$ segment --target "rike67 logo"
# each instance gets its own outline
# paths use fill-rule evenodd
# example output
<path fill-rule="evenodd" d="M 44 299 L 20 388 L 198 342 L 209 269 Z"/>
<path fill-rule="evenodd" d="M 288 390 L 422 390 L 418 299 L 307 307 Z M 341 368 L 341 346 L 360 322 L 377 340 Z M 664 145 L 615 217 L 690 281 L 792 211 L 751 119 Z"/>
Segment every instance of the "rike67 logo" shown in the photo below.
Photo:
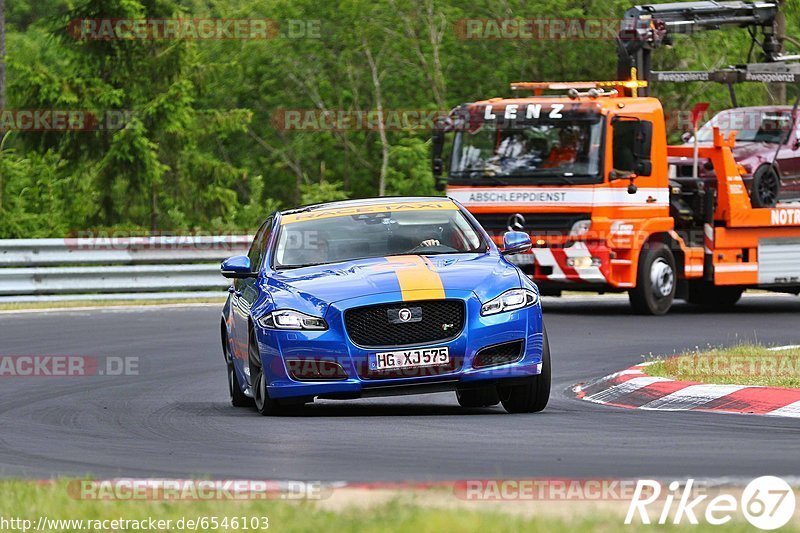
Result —
<path fill-rule="evenodd" d="M 653 480 L 638 480 L 625 520 L 625 524 L 631 524 L 637 521 L 643 524 L 699 524 L 701 518 L 709 525 L 722 525 L 728 523 L 740 512 L 752 526 L 762 530 L 774 530 L 786 525 L 795 516 L 796 498 L 792 487 L 783 479 L 772 476 L 764 476 L 753 480 L 741 491 L 735 491 L 731 489 L 711 497 L 708 490 L 698 490 L 693 479 L 687 480 L 685 484 L 675 481 L 668 484 L 665 491 L 660 482 Z"/>

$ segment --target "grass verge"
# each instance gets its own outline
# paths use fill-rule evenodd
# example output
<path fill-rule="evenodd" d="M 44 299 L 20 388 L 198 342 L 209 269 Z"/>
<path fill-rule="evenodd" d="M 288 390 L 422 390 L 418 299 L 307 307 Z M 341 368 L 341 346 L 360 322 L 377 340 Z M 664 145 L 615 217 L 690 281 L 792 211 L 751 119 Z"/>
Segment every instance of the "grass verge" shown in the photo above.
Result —
<path fill-rule="evenodd" d="M 68 480 L 49 483 L 22 481 L 0 481 L 0 527 L 5 531 L 23 531 L 22 526 L 27 525 L 28 531 L 35 530 L 42 516 L 48 519 L 41 531 L 61 532 L 84 531 L 135 531 L 148 529 L 128 523 L 111 523 L 115 520 L 141 521 L 145 524 L 151 519 L 171 522 L 151 531 L 264 531 L 264 527 L 250 527 L 268 518 L 269 530 L 295 532 L 339 531 L 366 532 L 400 532 L 413 531 L 417 533 L 446 531 L 481 532 L 492 531 L 503 532 L 618 531 L 623 528 L 627 531 L 652 531 L 654 526 L 623 525 L 623 515 L 616 513 L 597 513 L 586 507 L 586 512 L 572 513 L 568 516 L 525 516 L 512 512 L 466 509 L 456 506 L 445 508 L 426 505 L 424 496 L 415 500 L 410 493 L 402 493 L 396 498 L 378 505 L 349 505 L 325 510 L 312 501 L 291 502 L 281 501 L 209 501 L 191 502 L 78 500 L 68 489 Z M 706 525 L 686 526 L 694 532 L 748 531 L 746 522 L 735 520 L 721 527 Z M 659 530 L 680 530 L 685 528 L 672 526 L 658 526 Z M 186 527 L 187 520 L 200 521 L 197 528 Z M 77 520 L 82 522 L 56 524 L 53 520 Z M 795 523 L 791 523 L 789 530 L 798 531 Z M 234 517 L 239 521 L 232 526 Z M 519 502 L 525 506 L 531 502 Z M 244 521 L 250 525 L 243 527 Z"/>
<path fill-rule="evenodd" d="M 796 388 L 800 387 L 800 348 L 772 351 L 763 345 L 751 344 L 740 344 L 726 348 L 711 348 L 660 360 L 648 366 L 646 371 L 649 375 L 685 381 L 692 381 L 715 384 L 727 384 L 750 385 Z"/>

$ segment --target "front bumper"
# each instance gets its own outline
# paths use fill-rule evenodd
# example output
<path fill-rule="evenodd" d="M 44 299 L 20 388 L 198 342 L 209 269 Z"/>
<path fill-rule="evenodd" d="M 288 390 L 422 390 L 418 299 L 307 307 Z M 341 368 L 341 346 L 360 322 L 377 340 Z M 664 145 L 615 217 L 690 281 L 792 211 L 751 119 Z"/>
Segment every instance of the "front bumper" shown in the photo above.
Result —
<path fill-rule="evenodd" d="M 323 331 L 285 331 L 257 328 L 256 334 L 267 379 L 268 394 L 275 399 L 304 398 L 353 398 L 372 396 L 431 392 L 527 378 L 541 373 L 543 334 L 541 305 L 485 317 L 480 315 L 481 301 L 470 291 L 447 291 L 446 298 L 463 300 L 466 305 L 466 320 L 464 328 L 458 336 L 445 342 L 426 343 L 418 346 L 427 348 L 448 347 L 451 359 L 458 361 L 454 368 L 433 373 L 432 367 L 421 367 L 418 376 L 413 371 L 397 377 L 365 378 L 363 369 L 369 368 L 370 359 L 377 352 L 399 350 L 412 347 L 387 347 L 366 349 L 356 345 L 349 339 L 344 325 L 343 312 L 349 308 L 386 303 L 402 302 L 402 293 L 388 293 L 375 297 L 356 298 L 332 304 L 325 317 L 330 329 Z M 287 359 L 336 361 L 346 371 L 346 379 L 327 381 L 299 381 L 290 376 L 285 363 Z M 522 355 L 516 362 L 485 368 L 473 369 L 473 361 L 478 351 L 485 347 L 518 340 L 523 342 Z"/>
<path fill-rule="evenodd" d="M 535 247 L 528 253 L 510 256 L 509 260 L 518 266 L 538 284 L 543 288 L 573 284 L 592 286 L 603 286 L 610 283 L 611 251 L 604 243 L 586 243 L 582 241 L 575 241 L 566 246 L 556 247 Z"/>

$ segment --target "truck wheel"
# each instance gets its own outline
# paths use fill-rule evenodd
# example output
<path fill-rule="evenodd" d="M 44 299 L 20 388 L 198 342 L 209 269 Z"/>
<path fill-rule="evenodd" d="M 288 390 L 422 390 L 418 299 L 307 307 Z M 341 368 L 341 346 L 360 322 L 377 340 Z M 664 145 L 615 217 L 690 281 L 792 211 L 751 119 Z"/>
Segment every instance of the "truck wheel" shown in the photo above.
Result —
<path fill-rule="evenodd" d="M 662 315 L 667 313 L 673 304 L 677 287 L 676 264 L 674 256 L 670 249 L 662 243 L 647 244 L 642 252 L 639 261 L 637 280 L 637 287 L 629 292 L 630 303 L 636 313 L 649 315 Z"/>
<path fill-rule="evenodd" d="M 756 170 L 753 179 L 751 195 L 751 203 L 754 208 L 774 207 L 778 201 L 781 183 L 780 178 L 774 168 L 767 165 L 765 165 Z"/>
<path fill-rule="evenodd" d="M 472 389 L 457 390 L 456 394 L 458 402 L 462 407 L 472 408 L 479 407 L 488 407 L 497 405 L 500 401 L 496 386 L 489 386 Z"/>
<path fill-rule="evenodd" d="M 551 389 L 551 374 L 550 349 L 546 329 L 543 333 L 542 369 L 540 374 L 519 385 L 500 387 L 498 392 L 503 406 L 508 413 L 530 413 L 542 411 L 548 403 Z"/>
<path fill-rule="evenodd" d="M 731 308 L 741 299 L 744 289 L 738 287 L 718 286 L 706 284 L 692 284 L 689 288 L 689 294 L 688 301 L 693 304 L 711 308 L 717 310 L 725 310 Z"/>

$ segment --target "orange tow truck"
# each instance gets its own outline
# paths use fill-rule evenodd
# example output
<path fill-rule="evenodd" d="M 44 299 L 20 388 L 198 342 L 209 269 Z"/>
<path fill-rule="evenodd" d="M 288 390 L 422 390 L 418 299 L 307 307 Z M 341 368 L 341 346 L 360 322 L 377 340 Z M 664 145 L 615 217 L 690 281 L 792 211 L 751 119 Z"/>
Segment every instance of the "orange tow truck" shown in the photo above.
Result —
<path fill-rule="evenodd" d="M 514 260 L 538 283 L 543 294 L 558 293 L 562 290 L 628 291 L 633 308 L 644 314 L 664 314 L 677 298 L 719 307 L 734 305 L 746 288 L 760 288 L 797 294 L 800 290 L 800 205 L 779 205 L 773 208 L 754 209 L 741 176 L 743 170 L 733 159 L 734 134 L 725 139 L 716 129 L 712 145 L 698 147 L 697 157 L 712 162 L 717 181 L 716 189 L 686 191 L 669 180 L 668 157 L 696 157 L 692 146 L 667 146 L 663 106 L 657 98 L 621 96 L 622 91 L 645 82 L 515 83 L 516 89 L 527 88 L 541 94 L 529 98 L 495 99 L 472 103 L 453 112 L 447 130 L 455 133 L 448 145 L 444 132 L 435 137 L 435 147 L 451 147 L 446 194 L 466 206 L 481 224 L 500 241 L 502 232 L 509 230 L 527 231 L 535 245 L 530 253 L 516 256 Z M 542 95 L 552 90 L 569 92 L 565 95 Z"/>
<path fill-rule="evenodd" d="M 687 19 L 715 30 L 727 22 L 741 28 L 750 22 L 763 28 L 765 45 L 774 41 L 769 32 L 778 7 L 770 2 L 688 2 L 635 7 L 625 15 L 630 22 L 620 55 L 621 72 L 629 73 L 627 81 L 513 83 L 512 90 L 533 92 L 532 96 L 489 99 L 465 104 L 453 110 L 434 130 L 432 164 L 437 185 L 466 207 L 499 243 L 503 232 L 513 230 L 529 232 L 534 246 L 530 253 L 514 256 L 514 260 L 539 286 L 542 294 L 559 294 L 563 291 L 627 292 L 636 312 L 658 315 L 668 312 L 676 298 L 719 308 L 735 305 L 747 287 L 800 294 L 800 205 L 778 205 L 772 208 L 753 208 L 742 177 L 746 170 L 733 159 L 734 133 L 725 139 L 716 129 L 711 146 L 668 146 L 664 112 L 660 100 L 649 96 L 650 51 L 666 40 L 670 32 L 687 31 Z M 800 69 L 785 64 L 781 55 L 770 44 L 770 63 L 748 65 L 714 73 L 684 72 L 672 77 L 723 82 L 783 80 L 800 83 Z M 670 180 L 668 157 L 685 157 L 712 163 L 717 185 Z M 672 81 L 667 73 L 657 73 L 664 80 Z"/>

